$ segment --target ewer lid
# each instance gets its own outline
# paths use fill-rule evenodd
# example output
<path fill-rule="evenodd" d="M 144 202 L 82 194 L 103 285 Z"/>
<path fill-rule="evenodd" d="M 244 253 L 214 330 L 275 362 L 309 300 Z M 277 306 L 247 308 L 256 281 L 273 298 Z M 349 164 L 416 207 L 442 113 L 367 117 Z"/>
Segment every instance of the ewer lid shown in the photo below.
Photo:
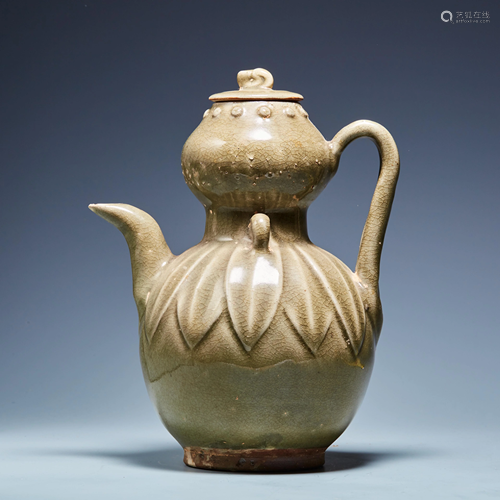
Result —
<path fill-rule="evenodd" d="M 219 93 L 210 96 L 209 99 L 216 102 L 231 101 L 299 101 L 303 99 L 303 96 L 297 93 L 279 90 L 272 90 L 274 82 L 272 74 L 268 71 L 262 68 L 258 68 L 251 70 L 244 70 L 239 72 L 237 76 L 237 81 L 239 86 L 239 90 Z"/>

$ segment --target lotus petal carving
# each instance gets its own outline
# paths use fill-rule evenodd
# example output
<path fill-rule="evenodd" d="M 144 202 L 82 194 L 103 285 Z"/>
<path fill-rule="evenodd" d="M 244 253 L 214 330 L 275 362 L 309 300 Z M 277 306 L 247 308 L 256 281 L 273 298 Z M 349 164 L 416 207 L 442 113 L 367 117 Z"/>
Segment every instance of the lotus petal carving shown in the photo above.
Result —
<path fill-rule="evenodd" d="M 235 330 L 246 350 L 249 351 L 256 343 L 268 328 L 276 312 L 283 287 L 283 277 L 281 257 L 278 245 L 274 245 L 274 251 L 270 252 L 256 250 L 253 246 L 247 247 L 240 245 L 232 254 L 227 267 L 226 278 L 226 293 L 228 310 Z"/>
<path fill-rule="evenodd" d="M 329 253 L 309 243 L 294 244 L 275 241 L 271 238 L 269 242 L 260 242 L 258 248 L 250 241 L 233 241 L 201 244 L 175 259 L 164 272 L 169 276 L 158 289 L 152 291 L 147 302 L 144 324 L 145 337 L 151 342 L 155 335 L 165 335 L 162 324 L 177 324 L 183 339 L 191 351 L 202 342 L 210 342 L 210 333 L 215 324 L 222 321 L 233 336 L 249 355 L 264 335 L 272 335 L 270 325 L 283 316 L 288 318 L 290 327 L 281 327 L 282 333 L 291 342 L 296 342 L 289 335 L 297 335 L 313 356 L 318 356 L 327 337 L 333 337 L 352 353 L 356 359 L 365 338 L 366 322 L 364 306 L 349 269 Z M 175 322 L 162 322 L 168 315 L 175 315 Z M 348 290 L 341 295 L 335 292 L 339 289 Z"/>

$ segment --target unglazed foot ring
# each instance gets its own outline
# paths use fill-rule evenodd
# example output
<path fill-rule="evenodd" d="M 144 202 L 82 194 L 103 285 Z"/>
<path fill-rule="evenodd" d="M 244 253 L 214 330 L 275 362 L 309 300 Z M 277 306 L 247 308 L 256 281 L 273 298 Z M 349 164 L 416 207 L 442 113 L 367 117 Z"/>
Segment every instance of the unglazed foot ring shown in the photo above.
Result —
<path fill-rule="evenodd" d="M 184 463 L 190 467 L 214 470 L 255 472 L 289 471 L 311 469 L 323 466 L 325 461 L 325 448 L 293 449 L 245 449 L 239 450 L 192 447 L 185 447 L 184 452 Z"/>

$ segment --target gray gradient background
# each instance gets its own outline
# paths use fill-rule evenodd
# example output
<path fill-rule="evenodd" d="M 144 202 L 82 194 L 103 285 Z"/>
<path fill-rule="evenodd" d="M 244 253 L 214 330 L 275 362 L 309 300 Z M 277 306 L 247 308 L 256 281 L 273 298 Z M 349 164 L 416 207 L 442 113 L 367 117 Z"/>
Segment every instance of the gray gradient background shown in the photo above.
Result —
<path fill-rule="evenodd" d="M 493 1 L 312 1 L 306 2 L 152 1 L 33 1 L 0 1 L 0 144 L 1 188 L 0 445 L 7 451 L 1 456 L 0 498 L 140 498 L 147 483 L 149 498 L 231 497 L 307 497 L 300 488 L 309 483 L 307 494 L 337 493 L 330 498 L 379 498 L 495 498 L 500 494 L 498 442 L 500 414 L 499 325 L 499 82 L 500 12 Z M 393 134 L 401 154 L 401 175 L 383 252 L 380 288 L 385 320 L 369 392 L 351 427 L 339 441 L 338 463 L 355 465 L 326 469 L 331 475 L 237 476 L 217 473 L 185 476 L 180 452 L 159 423 L 144 388 L 138 354 L 137 318 L 132 296 L 129 255 L 122 235 L 85 208 L 92 202 L 126 202 L 145 210 L 157 219 L 173 252 L 178 254 L 200 241 L 204 227 L 204 210 L 184 183 L 179 158 L 184 141 L 199 123 L 212 93 L 236 88 L 236 71 L 261 66 L 273 72 L 276 88 L 299 92 L 314 124 L 328 140 L 347 123 L 363 118 L 380 122 Z M 378 174 L 378 154 L 370 140 L 357 140 L 344 152 L 337 175 L 308 212 L 310 239 L 354 268 L 360 236 Z M 491 24 L 465 25 L 445 23 L 439 18 L 441 11 L 490 11 Z M 412 447 L 420 450 L 419 460 L 396 459 Z M 393 461 L 376 461 L 390 442 Z M 462 466 L 445 461 L 453 455 Z"/>

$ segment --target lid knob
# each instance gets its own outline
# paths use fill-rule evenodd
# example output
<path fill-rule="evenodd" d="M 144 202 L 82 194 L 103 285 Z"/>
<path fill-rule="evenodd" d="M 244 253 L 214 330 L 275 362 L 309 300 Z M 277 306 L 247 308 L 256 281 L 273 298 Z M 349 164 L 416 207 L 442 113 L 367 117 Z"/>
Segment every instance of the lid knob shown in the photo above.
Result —
<path fill-rule="evenodd" d="M 239 91 L 229 91 L 211 95 L 209 99 L 216 102 L 233 101 L 289 101 L 296 102 L 303 99 L 302 95 L 292 92 L 277 90 L 272 90 L 274 82 L 272 74 L 268 71 L 262 68 L 257 68 L 252 70 L 244 70 L 239 72 L 237 76 L 237 80 L 239 87 Z"/>
<path fill-rule="evenodd" d="M 268 71 L 262 68 L 257 68 L 252 70 L 245 70 L 238 72 L 237 79 L 238 84 L 241 90 L 245 88 L 263 88 L 272 89 L 274 82 L 272 74 Z"/>

